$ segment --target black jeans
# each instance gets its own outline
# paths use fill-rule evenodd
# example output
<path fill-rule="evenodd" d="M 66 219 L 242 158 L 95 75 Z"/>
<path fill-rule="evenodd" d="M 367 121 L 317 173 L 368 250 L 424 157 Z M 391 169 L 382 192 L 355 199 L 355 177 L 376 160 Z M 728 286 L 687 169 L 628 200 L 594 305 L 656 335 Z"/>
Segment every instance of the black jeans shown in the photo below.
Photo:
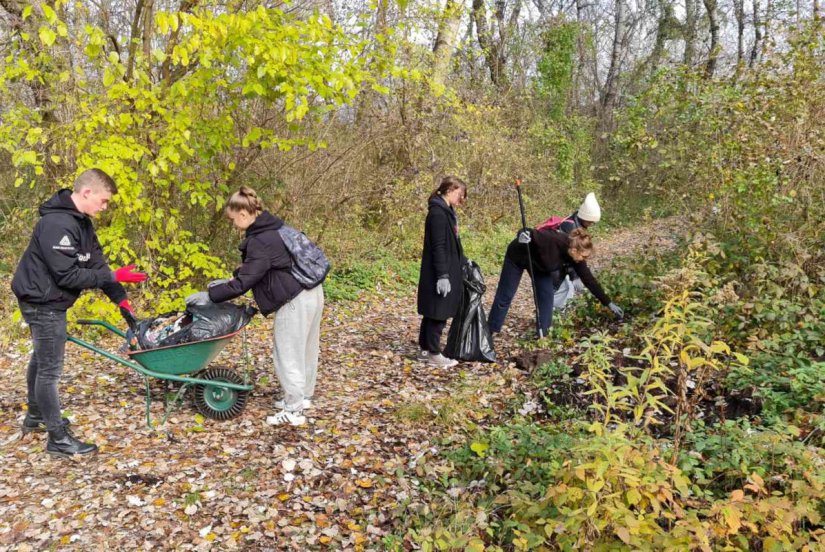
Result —
<path fill-rule="evenodd" d="M 441 335 L 446 325 L 446 321 L 439 320 L 423 317 L 420 328 L 419 339 L 419 343 L 421 350 L 436 354 L 441 352 L 440 345 Z"/>
<path fill-rule="evenodd" d="M 36 405 L 45 420 L 48 431 L 55 431 L 62 427 L 60 400 L 58 394 L 58 384 L 63 368 L 65 347 L 67 336 L 66 312 L 20 301 L 19 305 L 23 318 L 30 328 L 33 344 L 33 351 L 27 370 L 28 402 L 29 406 Z"/>
<path fill-rule="evenodd" d="M 505 256 L 500 278 L 488 319 L 489 328 L 493 332 L 500 332 L 509 309 L 518 289 L 524 270 L 520 268 L 509 258 Z M 537 298 L 538 302 L 540 327 L 545 335 L 552 324 L 553 305 L 555 288 L 553 282 L 553 278 L 550 274 L 542 273 L 534 273 Z"/>

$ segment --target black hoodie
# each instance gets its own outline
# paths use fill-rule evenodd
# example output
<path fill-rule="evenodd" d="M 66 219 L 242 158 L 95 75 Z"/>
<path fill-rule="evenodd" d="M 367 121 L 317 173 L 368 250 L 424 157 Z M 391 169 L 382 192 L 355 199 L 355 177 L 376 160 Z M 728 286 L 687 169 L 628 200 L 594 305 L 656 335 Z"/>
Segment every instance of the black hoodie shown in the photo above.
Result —
<path fill-rule="evenodd" d="M 28 303 L 47 306 L 56 310 L 65 310 L 72 306 L 83 289 L 101 288 L 116 305 L 126 298 L 126 291 L 120 283 L 115 282 L 107 261 L 103 253 L 90 218 L 78 210 L 71 198 L 72 190 L 62 189 L 39 208 L 40 218 L 34 229 L 31 240 L 18 265 L 12 281 L 12 290 L 19 300 Z"/>
<path fill-rule="evenodd" d="M 304 289 L 291 274 L 292 259 L 278 231 L 285 222 L 264 210 L 246 230 L 246 237 L 239 247 L 242 254 L 242 264 L 234 273 L 234 278 L 228 282 L 210 287 L 208 291 L 211 300 L 217 304 L 239 296 L 252 289 L 254 298 L 262 314 L 267 315 L 274 312 L 297 296 Z"/>

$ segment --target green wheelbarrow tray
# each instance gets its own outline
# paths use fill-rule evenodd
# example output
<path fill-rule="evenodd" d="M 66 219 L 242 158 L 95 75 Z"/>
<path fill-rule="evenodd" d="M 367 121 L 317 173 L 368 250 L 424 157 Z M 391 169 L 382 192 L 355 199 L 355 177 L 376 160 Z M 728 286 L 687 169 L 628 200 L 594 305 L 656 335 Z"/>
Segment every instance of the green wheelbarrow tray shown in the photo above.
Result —
<path fill-rule="evenodd" d="M 207 368 L 208 364 L 214 359 L 231 339 L 238 334 L 240 330 L 229 334 L 196 342 L 192 342 L 152 349 L 129 351 L 127 359 L 100 348 L 89 342 L 70 336 L 67 340 L 130 368 L 144 376 L 146 391 L 146 411 L 147 425 L 152 428 L 150 413 L 151 397 L 149 378 L 179 382 L 183 384 L 166 410 L 161 426 L 165 423 L 171 411 L 189 386 L 193 386 L 196 406 L 203 415 L 211 419 L 224 420 L 237 417 L 245 406 L 248 394 L 253 388 L 245 378 L 241 378 L 234 370 L 221 367 Z M 121 337 L 126 338 L 126 333 L 107 322 L 99 320 L 78 320 L 77 324 L 101 326 Z"/>

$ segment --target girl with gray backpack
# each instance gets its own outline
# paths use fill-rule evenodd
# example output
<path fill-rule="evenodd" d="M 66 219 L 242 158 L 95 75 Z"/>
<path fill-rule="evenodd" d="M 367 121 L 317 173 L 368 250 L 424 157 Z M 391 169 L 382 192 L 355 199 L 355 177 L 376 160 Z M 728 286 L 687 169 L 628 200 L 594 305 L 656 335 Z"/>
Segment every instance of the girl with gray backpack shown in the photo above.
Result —
<path fill-rule="evenodd" d="M 319 354 L 320 326 L 324 304 L 323 281 L 331 266 L 320 249 L 302 233 L 284 224 L 283 220 L 266 211 L 255 190 L 243 185 L 227 202 L 225 212 L 236 228 L 245 232 L 245 238 L 239 247 L 242 255 L 242 265 L 234 271 L 232 279 L 209 286 L 208 295 L 212 302 L 219 303 L 242 295 L 251 289 L 257 305 L 264 317 L 275 312 L 273 356 L 277 376 L 283 391 L 283 398 L 275 403 L 278 413 L 265 419 L 268 424 L 301 426 L 306 422 L 303 411 L 311 407 L 316 381 Z"/>

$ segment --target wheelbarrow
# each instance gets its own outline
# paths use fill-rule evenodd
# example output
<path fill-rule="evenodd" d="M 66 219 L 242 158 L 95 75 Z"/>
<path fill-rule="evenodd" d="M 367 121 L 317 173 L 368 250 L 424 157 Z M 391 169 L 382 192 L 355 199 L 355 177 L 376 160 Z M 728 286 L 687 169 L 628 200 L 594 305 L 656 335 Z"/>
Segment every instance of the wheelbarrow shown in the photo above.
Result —
<path fill-rule="evenodd" d="M 161 428 L 176 404 L 190 386 L 194 389 L 194 401 L 199 412 L 208 419 L 227 420 L 238 416 L 244 409 L 249 393 L 253 388 L 246 377 L 242 377 L 229 368 L 221 367 L 206 368 L 208 364 L 215 358 L 230 340 L 242 330 L 225 335 L 205 340 L 143 350 L 127 350 L 128 359 L 109 352 L 79 338 L 68 336 L 67 340 L 130 368 L 143 375 L 146 389 L 146 420 L 149 428 L 153 429 L 150 410 L 152 400 L 149 383 L 150 378 L 178 382 L 183 384 L 167 408 L 161 424 Z M 127 334 L 104 320 L 77 320 L 81 325 L 98 325 L 125 339 Z"/>

